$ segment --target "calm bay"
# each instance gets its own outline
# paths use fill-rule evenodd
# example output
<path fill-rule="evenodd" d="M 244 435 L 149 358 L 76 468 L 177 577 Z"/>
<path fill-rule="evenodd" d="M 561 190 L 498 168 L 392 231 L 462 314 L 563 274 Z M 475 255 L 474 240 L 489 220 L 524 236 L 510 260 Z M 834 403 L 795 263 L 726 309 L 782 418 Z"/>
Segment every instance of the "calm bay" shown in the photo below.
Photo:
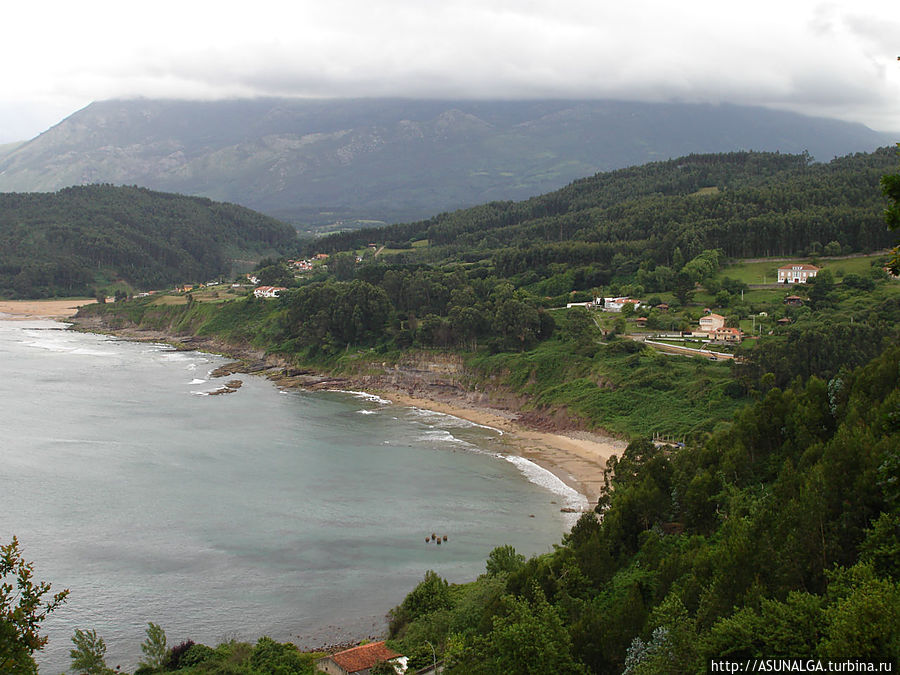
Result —
<path fill-rule="evenodd" d="M 385 615 L 431 568 L 452 582 L 468 581 L 484 571 L 484 560 L 493 547 L 508 543 L 527 555 L 549 551 L 572 521 L 560 508 L 584 502 L 550 473 L 509 454 L 499 433 L 449 416 L 390 404 L 375 397 L 352 393 L 283 391 L 264 378 L 239 375 L 244 385 L 234 394 L 209 396 L 224 383 L 208 376 L 225 358 L 63 330 L 64 325 L 48 321 L 0 321 L 0 538 L 5 544 L 16 534 L 27 559 L 35 562 L 36 577 L 71 591 L 70 600 L 44 624 L 51 641 L 38 659 L 43 673 L 66 670 L 73 629 L 96 629 L 109 646 L 107 664 L 135 668 L 148 620 L 161 624 L 172 645 L 186 639 L 212 644 L 232 638 L 253 641 L 263 635 L 309 647 L 382 633 Z M 432 532 L 449 537 L 441 547 L 424 541 Z"/>

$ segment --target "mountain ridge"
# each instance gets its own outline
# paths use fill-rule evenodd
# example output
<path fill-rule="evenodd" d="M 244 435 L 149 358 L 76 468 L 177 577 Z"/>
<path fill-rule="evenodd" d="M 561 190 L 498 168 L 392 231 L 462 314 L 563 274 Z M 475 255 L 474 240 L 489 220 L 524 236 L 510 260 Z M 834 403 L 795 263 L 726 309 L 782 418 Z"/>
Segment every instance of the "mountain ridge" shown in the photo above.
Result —
<path fill-rule="evenodd" d="M 594 173 L 697 152 L 718 152 L 744 149 L 810 153 L 818 159 L 874 149 L 895 139 L 860 125 L 757 108 L 725 105 L 655 104 L 607 101 L 477 101 L 378 99 L 319 100 L 251 99 L 207 102 L 137 99 L 96 102 L 77 112 L 34 139 L 0 154 L 0 192 L 53 191 L 72 185 L 92 183 L 128 184 L 237 203 L 296 224 L 322 225 L 355 218 L 397 223 L 495 200 L 522 199 L 547 192 Z"/>

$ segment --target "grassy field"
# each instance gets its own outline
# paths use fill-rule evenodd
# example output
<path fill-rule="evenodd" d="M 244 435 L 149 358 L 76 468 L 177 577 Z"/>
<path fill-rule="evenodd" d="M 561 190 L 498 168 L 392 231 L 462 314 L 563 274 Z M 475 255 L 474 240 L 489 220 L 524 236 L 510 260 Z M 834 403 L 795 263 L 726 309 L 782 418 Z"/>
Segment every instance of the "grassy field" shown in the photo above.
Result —
<path fill-rule="evenodd" d="M 873 261 L 879 261 L 884 257 L 883 253 L 847 258 L 815 258 L 773 259 L 760 262 L 741 262 L 725 266 L 721 271 L 719 277 L 729 277 L 748 284 L 777 283 L 777 269 L 783 265 L 808 263 L 831 270 L 837 280 L 846 273 L 867 274 L 871 268 Z"/>
<path fill-rule="evenodd" d="M 213 302 L 220 303 L 242 297 L 248 293 L 233 289 L 228 286 L 219 286 L 219 287 L 196 289 L 190 292 L 190 294 L 195 302 Z M 183 305 L 188 303 L 188 293 L 169 294 L 157 294 L 151 302 L 153 305 L 168 306 Z"/>

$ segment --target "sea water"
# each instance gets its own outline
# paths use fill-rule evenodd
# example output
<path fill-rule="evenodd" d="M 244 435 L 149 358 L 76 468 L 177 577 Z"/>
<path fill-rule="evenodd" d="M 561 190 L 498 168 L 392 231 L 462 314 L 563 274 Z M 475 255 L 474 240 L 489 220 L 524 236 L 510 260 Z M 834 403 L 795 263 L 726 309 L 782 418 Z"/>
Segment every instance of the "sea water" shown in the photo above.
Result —
<path fill-rule="evenodd" d="M 65 326 L 51 321 L 0 321 L 0 543 L 17 536 L 26 559 L 35 562 L 35 577 L 71 591 L 68 601 L 43 624 L 50 643 L 37 657 L 43 673 L 67 670 L 74 629 L 95 629 L 108 645 L 107 665 L 134 669 L 141 655 L 139 647 L 149 621 L 163 626 L 172 645 L 187 639 L 212 645 L 230 639 L 254 641 L 264 635 L 308 647 L 380 634 L 385 629 L 385 615 L 431 568 L 453 583 L 471 580 L 484 571 L 485 559 L 493 547 L 509 543 L 526 556 L 551 550 L 572 521 L 560 508 L 585 504 L 582 498 L 545 470 L 510 454 L 500 432 L 449 416 L 399 405 L 361 393 L 284 391 L 262 377 L 236 375 L 244 384 L 235 394 L 209 395 L 224 384 L 209 375 L 225 358 L 64 330 Z M 430 541 L 431 533 L 449 538 L 439 546 Z"/>

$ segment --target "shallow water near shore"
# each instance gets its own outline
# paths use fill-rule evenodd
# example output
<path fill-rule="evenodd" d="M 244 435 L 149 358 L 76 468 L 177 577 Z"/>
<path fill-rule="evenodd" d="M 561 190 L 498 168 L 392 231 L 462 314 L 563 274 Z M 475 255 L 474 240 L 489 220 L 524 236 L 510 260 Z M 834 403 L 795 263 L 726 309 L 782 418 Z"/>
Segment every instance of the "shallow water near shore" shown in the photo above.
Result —
<path fill-rule="evenodd" d="M 225 358 L 61 330 L 62 325 L 47 321 L 0 322 L 0 542 L 17 535 L 26 558 L 35 562 L 36 577 L 71 591 L 70 600 L 44 624 L 51 640 L 39 659 L 42 672 L 57 673 L 68 668 L 73 629 L 96 629 L 108 645 L 107 664 L 135 668 L 148 620 L 161 624 L 172 645 L 186 639 L 212 644 L 231 638 L 254 641 L 263 634 L 309 647 L 381 633 L 386 613 L 431 569 L 452 581 L 470 580 L 483 571 L 485 558 L 493 547 L 509 543 L 527 555 L 549 551 L 572 521 L 560 508 L 578 503 L 578 496 L 545 471 L 515 457 L 508 461 L 498 432 L 450 417 L 351 393 L 282 391 L 265 378 L 237 375 L 244 385 L 232 394 L 209 396 L 225 382 L 208 376 Z M 425 542 L 432 532 L 449 537 L 443 545 Z"/>

